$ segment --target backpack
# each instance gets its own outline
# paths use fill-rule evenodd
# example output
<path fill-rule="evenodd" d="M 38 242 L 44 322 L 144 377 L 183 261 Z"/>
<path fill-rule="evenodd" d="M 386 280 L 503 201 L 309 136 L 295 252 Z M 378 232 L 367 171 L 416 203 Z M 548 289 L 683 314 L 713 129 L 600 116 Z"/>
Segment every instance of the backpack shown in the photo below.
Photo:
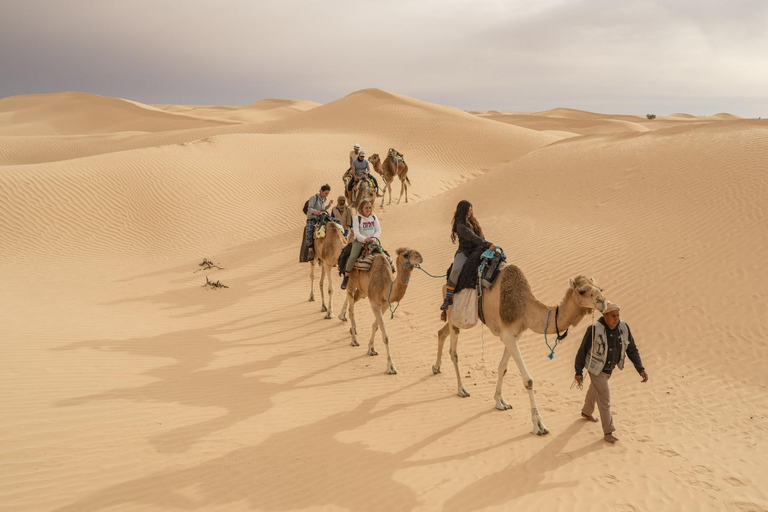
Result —
<path fill-rule="evenodd" d="M 307 200 L 304 205 L 302 210 L 305 215 L 307 214 L 308 210 L 308 206 L 309 200 Z"/>

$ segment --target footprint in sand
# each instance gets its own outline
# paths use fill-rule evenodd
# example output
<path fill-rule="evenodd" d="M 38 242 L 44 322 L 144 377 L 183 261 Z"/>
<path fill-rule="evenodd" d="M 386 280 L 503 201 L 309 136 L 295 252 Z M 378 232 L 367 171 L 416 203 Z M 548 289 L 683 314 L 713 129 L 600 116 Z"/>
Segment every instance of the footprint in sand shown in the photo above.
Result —
<path fill-rule="evenodd" d="M 597 476 L 596 479 L 601 482 L 608 485 L 613 485 L 619 483 L 620 481 L 615 475 L 609 474 L 603 474 Z"/>
<path fill-rule="evenodd" d="M 735 487 L 745 487 L 746 485 L 745 483 L 737 478 L 733 477 L 728 477 L 723 480 L 728 484 Z"/>

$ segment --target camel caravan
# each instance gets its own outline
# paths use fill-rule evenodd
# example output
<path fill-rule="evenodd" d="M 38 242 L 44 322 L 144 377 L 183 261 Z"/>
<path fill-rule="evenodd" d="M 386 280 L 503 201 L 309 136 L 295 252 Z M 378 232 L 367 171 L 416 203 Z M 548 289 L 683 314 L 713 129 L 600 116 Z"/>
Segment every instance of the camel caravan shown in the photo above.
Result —
<path fill-rule="evenodd" d="M 450 336 L 449 351 L 456 375 L 458 397 L 470 397 L 462 382 L 458 361 L 458 342 L 460 331 L 483 323 L 504 344 L 494 396 L 496 409 L 504 411 L 513 408 L 504 398 L 502 387 L 510 356 L 514 359 L 529 397 L 533 433 L 539 435 L 549 434 L 536 403 L 533 378 L 526 365 L 518 345 L 521 335 L 528 330 L 543 335 L 552 359 L 556 345 L 586 316 L 618 307 L 607 301 L 594 279 L 582 275 L 571 278 L 560 302 L 550 306 L 536 299 L 522 270 L 507 262 L 503 250 L 486 239 L 469 201 L 460 201 L 451 224 L 451 241 L 459 245 L 446 275 L 446 282 L 442 286 L 441 318 L 445 323 L 437 334 L 437 357 L 432 369 L 434 375 L 440 374 L 445 341 Z M 309 300 L 314 301 L 315 264 L 321 268 L 320 291 L 325 319 L 333 319 L 333 268 L 337 268 L 342 279 L 340 288 L 346 295 L 338 318 L 345 323 L 349 312 L 351 346 L 359 347 L 355 308 L 356 303 L 367 298 L 374 316 L 367 353 L 376 357 L 375 338 L 379 329 L 387 352 L 386 374 L 397 374 L 384 316 L 389 312 L 391 320 L 407 291 L 413 270 L 421 267 L 423 259 L 418 250 L 406 247 L 397 248 L 393 259 L 379 242 L 382 230 L 380 219 L 373 212 L 373 201 L 389 192 L 396 176 L 401 182 L 400 200 L 404 193 L 407 203 L 408 167 L 401 153 L 390 148 L 384 161 L 375 153 L 368 160 L 358 144 L 349 155 L 349 168 L 344 174 L 345 194 L 338 197 L 337 207 L 329 200 L 330 186 L 326 184 L 304 204 L 307 221 L 303 234 L 300 261 L 310 263 L 311 290 Z M 601 328 L 602 319 L 587 330 L 592 336 L 588 365 L 593 386 L 596 378 L 593 370 L 612 355 L 606 356 L 602 336 L 595 342 L 594 333 Z M 369 173 L 372 167 L 386 182 L 384 193 L 379 193 L 378 181 Z M 629 344 L 625 336 L 616 350 L 622 352 L 619 368 L 623 368 L 623 358 Z M 590 386 L 586 402 L 601 400 L 598 390 Z M 587 403 L 581 417 L 597 422 L 592 415 Z M 630 357 L 637 368 L 642 368 L 635 348 Z M 616 442 L 611 432 L 606 432 L 606 441 Z M 581 386 L 581 377 L 577 372 L 576 380 Z M 588 340 L 585 333 L 582 349 Z M 601 404 L 601 417 L 606 414 Z"/>

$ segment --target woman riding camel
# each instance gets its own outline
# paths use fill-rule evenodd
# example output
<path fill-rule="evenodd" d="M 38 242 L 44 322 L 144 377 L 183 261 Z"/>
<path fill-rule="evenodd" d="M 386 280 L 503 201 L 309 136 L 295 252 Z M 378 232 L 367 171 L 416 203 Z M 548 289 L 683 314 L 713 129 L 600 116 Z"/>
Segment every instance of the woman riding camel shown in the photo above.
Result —
<path fill-rule="evenodd" d="M 452 304 L 454 291 L 463 267 L 468 258 L 476 248 L 481 247 L 487 249 L 495 250 L 495 245 L 485 240 L 481 226 L 473 214 L 473 206 L 469 201 L 463 200 L 458 203 L 453 217 L 451 239 L 454 244 L 459 239 L 459 246 L 454 258 L 452 269 L 447 281 L 446 297 L 440 309 L 444 311 Z"/>
<path fill-rule="evenodd" d="M 346 289 L 347 283 L 351 272 L 364 247 L 364 244 L 373 243 L 378 243 L 378 239 L 381 234 L 381 227 L 376 215 L 372 214 L 372 203 L 365 199 L 360 205 L 360 213 L 353 218 L 353 227 L 354 239 L 349 257 L 346 264 L 344 277 L 341 285 L 341 289 Z"/>

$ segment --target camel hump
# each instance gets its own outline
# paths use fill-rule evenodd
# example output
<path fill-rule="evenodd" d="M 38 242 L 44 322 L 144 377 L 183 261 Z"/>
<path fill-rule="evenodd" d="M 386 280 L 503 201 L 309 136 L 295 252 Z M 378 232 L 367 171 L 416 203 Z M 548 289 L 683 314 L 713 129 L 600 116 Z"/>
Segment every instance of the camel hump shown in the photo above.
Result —
<path fill-rule="evenodd" d="M 506 266 L 501 270 L 500 281 L 500 318 L 504 324 L 512 324 L 522 317 L 526 298 L 532 294 L 528 281 L 520 268 L 511 264 Z"/>

